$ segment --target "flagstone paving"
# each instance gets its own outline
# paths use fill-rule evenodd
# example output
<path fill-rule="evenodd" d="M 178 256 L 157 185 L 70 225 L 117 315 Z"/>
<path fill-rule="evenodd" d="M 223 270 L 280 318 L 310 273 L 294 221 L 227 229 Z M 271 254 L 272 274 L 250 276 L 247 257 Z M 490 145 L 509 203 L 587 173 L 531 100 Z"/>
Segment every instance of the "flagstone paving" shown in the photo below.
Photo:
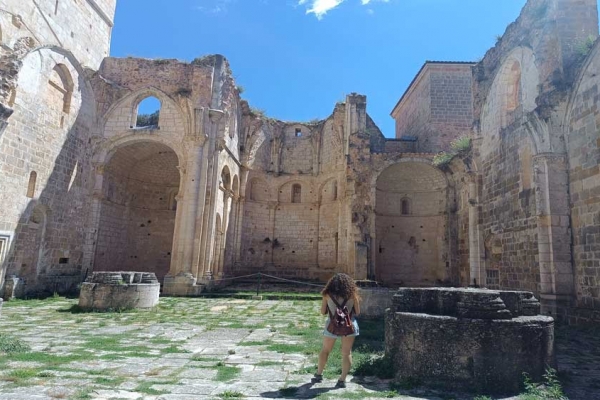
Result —
<path fill-rule="evenodd" d="M 76 306 L 76 300 L 52 299 L 6 302 L 0 317 L 0 335 L 20 339 L 30 346 L 30 351 L 0 357 L 0 399 L 157 399 L 166 400 L 251 398 L 350 398 L 359 399 L 394 398 L 435 400 L 461 397 L 407 388 L 403 391 L 391 391 L 388 381 L 373 377 L 350 377 L 346 389 L 333 388 L 339 371 L 339 353 L 333 354 L 322 384 L 309 384 L 315 368 L 323 320 L 318 314 L 319 302 L 292 300 L 266 301 L 231 299 L 188 299 L 162 298 L 158 307 L 151 311 L 100 313 L 80 313 Z M 356 341 L 355 365 L 369 357 L 367 350 L 382 351 L 382 324 L 365 322 L 361 327 L 361 337 Z"/>

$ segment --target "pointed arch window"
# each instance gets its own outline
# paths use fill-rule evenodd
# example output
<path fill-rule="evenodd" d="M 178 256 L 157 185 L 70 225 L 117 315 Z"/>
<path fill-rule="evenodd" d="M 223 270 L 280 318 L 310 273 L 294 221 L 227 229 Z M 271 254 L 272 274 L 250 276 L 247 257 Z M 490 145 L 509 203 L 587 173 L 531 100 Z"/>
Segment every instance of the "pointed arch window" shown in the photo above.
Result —
<path fill-rule="evenodd" d="M 71 108 L 71 104 L 73 93 L 74 84 L 70 73 L 67 67 L 63 64 L 57 64 L 53 69 L 50 75 L 50 78 L 48 83 L 51 94 L 51 98 L 61 102 L 62 104 L 59 122 L 60 127 L 63 127 L 65 115 L 69 115 Z"/>

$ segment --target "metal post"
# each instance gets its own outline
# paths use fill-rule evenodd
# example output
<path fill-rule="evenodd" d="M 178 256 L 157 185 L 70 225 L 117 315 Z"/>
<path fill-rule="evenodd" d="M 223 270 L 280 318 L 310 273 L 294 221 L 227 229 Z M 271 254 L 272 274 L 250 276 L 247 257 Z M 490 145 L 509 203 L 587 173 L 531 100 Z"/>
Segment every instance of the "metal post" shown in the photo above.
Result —
<path fill-rule="evenodd" d="M 261 281 L 261 279 L 262 273 L 258 273 L 258 279 L 257 290 L 257 294 L 255 295 L 259 296 Z"/>

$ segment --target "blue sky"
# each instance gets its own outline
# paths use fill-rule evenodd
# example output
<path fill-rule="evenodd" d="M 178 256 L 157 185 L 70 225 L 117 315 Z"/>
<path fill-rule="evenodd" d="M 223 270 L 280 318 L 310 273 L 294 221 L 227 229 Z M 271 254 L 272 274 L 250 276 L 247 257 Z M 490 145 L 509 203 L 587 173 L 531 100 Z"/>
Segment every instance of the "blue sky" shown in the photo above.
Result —
<path fill-rule="evenodd" d="M 114 57 L 176 58 L 189 61 L 201 55 L 219 53 L 228 58 L 238 85 L 244 86 L 243 98 L 249 101 L 251 106 L 265 110 L 267 115 L 284 120 L 305 121 L 330 115 L 336 102 L 344 99 L 346 93 L 355 92 L 367 95 L 369 113 L 387 137 L 394 137 L 394 123 L 389 114 L 425 60 L 478 61 L 493 44 L 496 36 L 504 32 L 508 24 L 517 18 L 526 0 L 168 0 L 118 0 L 111 53 Z"/>

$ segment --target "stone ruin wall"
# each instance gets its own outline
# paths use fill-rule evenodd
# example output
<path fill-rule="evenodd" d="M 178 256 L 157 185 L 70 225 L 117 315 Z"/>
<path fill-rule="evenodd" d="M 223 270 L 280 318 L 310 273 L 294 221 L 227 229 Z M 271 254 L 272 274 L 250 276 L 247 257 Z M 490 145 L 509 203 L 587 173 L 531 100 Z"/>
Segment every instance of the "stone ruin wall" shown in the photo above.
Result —
<path fill-rule="evenodd" d="M 343 156 L 344 106 L 340 105 L 328 119 L 312 124 L 306 124 L 268 120 L 263 121 L 258 133 L 252 134 L 263 136 L 259 143 L 264 149 L 252 149 L 261 160 L 252 160 L 245 191 L 242 246 L 239 263 L 235 270 L 244 273 L 262 272 L 296 278 L 325 280 L 344 265 L 346 252 L 342 222 L 343 210 L 345 206 L 345 160 Z"/>
<path fill-rule="evenodd" d="M 595 59 L 595 53 L 588 56 L 585 42 L 588 37 L 594 39 L 598 36 L 597 2 L 560 0 L 550 1 L 532 1 L 527 3 L 520 16 L 474 69 L 475 133 L 472 169 L 481 183 L 476 210 L 481 222 L 477 233 L 479 242 L 485 245 L 474 254 L 480 265 L 471 265 L 471 274 L 483 277 L 488 287 L 530 290 L 541 298 L 544 311 L 560 317 L 570 314 L 572 322 L 583 322 L 598 318 L 597 288 L 589 290 L 596 282 L 596 270 L 583 267 L 587 263 L 586 246 L 577 247 L 576 243 L 584 243 L 594 237 L 582 232 L 594 223 L 591 218 L 578 227 L 579 197 L 584 187 L 577 184 L 594 173 L 578 175 L 581 158 L 576 155 L 589 152 L 594 141 L 573 144 L 571 132 L 581 132 L 581 120 L 572 117 L 579 94 L 577 75 L 586 76 L 587 72 L 580 72 L 584 58 Z M 586 134 L 597 133 L 596 125 L 585 123 Z M 598 98 L 588 97 L 586 106 L 591 109 Z M 586 195 L 595 198 L 588 180 Z M 587 308 L 575 312 L 573 306 Z"/>
<path fill-rule="evenodd" d="M 587 37 L 597 38 L 598 23 L 595 0 L 529 0 L 519 17 L 478 65 L 428 62 L 408 93 L 397 119 L 397 135 L 417 136 L 417 142 L 386 140 L 366 111 L 366 97 L 352 94 L 325 120 L 312 123 L 281 122 L 257 113 L 241 100 L 225 58 L 211 55 L 187 64 L 176 60 L 102 59 L 107 49 L 114 3 L 89 1 L 69 8 L 60 1 L 58 11 L 43 24 L 30 4 L 0 5 L 2 51 L 0 156 L 3 211 L 0 215 L 0 284 L 7 273 L 21 276 L 25 291 L 55 290 L 60 280 L 73 287 L 90 269 L 152 269 L 161 280 L 175 277 L 201 283 L 212 277 L 262 271 L 290 277 L 324 280 L 337 270 L 390 283 L 484 285 L 491 288 L 532 290 L 549 311 L 577 322 L 599 320 L 600 298 L 596 255 L 598 179 L 597 150 L 598 50 L 584 47 Z M 473 74 L 473 149 L 439 171 L 431 166 L 432 152 L 447 148 L 451 140 L 469 128 L 469 68 Z M 159 129 L 135 129 L 135 118 L 139 102 L 150 95 L 161 100 Z M 70 26 L 60 19 L 73 14 Z M 404 214 L 403 199 L 410 205 Z"/>
<path fill-rule="evenodd" d="M 406 136 L 413 137 L 417 139 L 413 152 L 434 153 L 449 149 L 451 141 L 457 137 L 470 133 L 472 126 L 472 63 L 449 63 L 428 61 L 422 68 L 408 90 L 391 113 L 396 122 L 396 139 Z"/>

